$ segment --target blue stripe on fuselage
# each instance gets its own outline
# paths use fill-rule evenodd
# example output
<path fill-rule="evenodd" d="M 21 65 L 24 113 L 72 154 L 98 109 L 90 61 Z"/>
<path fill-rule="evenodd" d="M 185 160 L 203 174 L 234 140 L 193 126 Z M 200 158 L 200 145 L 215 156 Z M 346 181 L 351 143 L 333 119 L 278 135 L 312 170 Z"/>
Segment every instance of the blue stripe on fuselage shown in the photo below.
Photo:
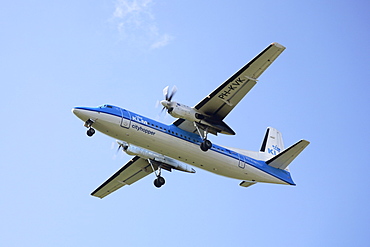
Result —
<path fill-rule="evenodd" d="M 125 111 L 129 112 L 131 117 L 130 121 L 135 123 L 144 125 L 151 129 L 165 133 L 169 135 L 191 143 L 199 146 L 202 141 L 201 137 L 197 134 L 188 132 L 179 128 L 174 125 L 168 125 L 158 122 L 154 120 L 129 111 L 116 106 L 109 105 L 105 105 L 100 107 L 75 107 L 75 109 L 80 109 L 104 113 L 115 116 L 119 117 L 123 117 L 121 112 Z M 213 144 L 211 150 L 235 159 L 239 161 L 240 159 L 244 159 L 245 163 L 266 173 L 287 183 L 291 185 L 295 185 L 288 171 L 283 170 L 272 167 L 268 165 L 263 161 L 254 159 L 250 157 L 236 152 L 220 146 Z M 128 119 L 127 117 L 124 118 Z"/>

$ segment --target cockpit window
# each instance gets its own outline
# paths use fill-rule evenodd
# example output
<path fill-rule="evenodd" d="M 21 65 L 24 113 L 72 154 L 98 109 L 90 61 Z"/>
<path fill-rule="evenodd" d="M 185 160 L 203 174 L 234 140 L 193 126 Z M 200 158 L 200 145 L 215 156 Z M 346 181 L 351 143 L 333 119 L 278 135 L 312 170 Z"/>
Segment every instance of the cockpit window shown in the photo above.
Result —
<path fill-rule="evenodd" d="M 113 106 L 105 104 L 106 105 L 101 105 L 97 107 L 101 108 L 113 108 Z"/>

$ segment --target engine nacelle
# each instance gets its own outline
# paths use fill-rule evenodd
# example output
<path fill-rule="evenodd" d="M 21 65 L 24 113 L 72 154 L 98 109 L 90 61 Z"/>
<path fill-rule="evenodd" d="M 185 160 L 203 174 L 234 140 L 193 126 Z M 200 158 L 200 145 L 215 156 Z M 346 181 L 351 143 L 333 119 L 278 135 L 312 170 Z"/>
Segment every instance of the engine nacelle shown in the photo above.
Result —
<path fill-rule="evenodd" d="M 146 159 L 150 159 L 160 161 L 164 161 L 164 155 L 159 154 L 146 149 L 135 146 L 130 144 L 124 150 L 128 155 L 132 155 L 134 156 L 136 155 L 142 158 Z"/>
<path fill-rule="evenodd" d="M 176 118 L 184 119 L 193 122 L 201 124 L 204 126 L 212 127 L 207 132 L 217 135 L 217 133 L 229 134 L 230 135 L 235 135 L 235 132 L 225 123 L 221 120 L 216 120 L 209 116 L 202 113 L 195 109 L 185 105 L 180 104 L 176 102 L 166 100 L 162 100 L 161 103 L 167 110 L 170 115 Z"/>
<path fill-rule="evenodd" d="M 174 103 L 169 111 L 168 111 L 170 115 L 176 118 L 180 118 L 188 120 L 192 122 L 198 122 L 201 120 L 205 119 L 205 115 L 204 115 L 192 108 L 188 106 L 173 102 Z"/>
<path fill-rule="evenodd" d="M 127 146 L 123 149 L 127 154 L 132 155 L 138 156 L 144 159 L 149 159 L 163 163 L 170 166 L 174 169 L 182 171 L 191 173 L 195 173 L 195 170 L 186 164 L 171 158 L 146 149 L 129 144 L 128 146 Z"/>

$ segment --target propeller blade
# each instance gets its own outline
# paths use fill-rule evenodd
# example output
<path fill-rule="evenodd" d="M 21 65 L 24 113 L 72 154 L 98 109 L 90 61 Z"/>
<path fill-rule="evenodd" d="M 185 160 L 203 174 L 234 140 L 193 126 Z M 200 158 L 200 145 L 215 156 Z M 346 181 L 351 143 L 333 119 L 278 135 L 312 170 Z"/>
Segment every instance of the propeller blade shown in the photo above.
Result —
<path fill-rule="evenodd" d="M 175 86 L 173 86 L 171 93 L 172 94 L 168 97 L 168 101 L 171 101 L 173 97 L 177 91 L 177 87 Z"/>
<path fill-rule="evenodd" d="M 175 86 L 173 86 L 172 90 L 169 94 L 169 86 L 166 86 L 163 90 L 163 94 L 165 98 L 165 100 L 170 101 L 171 101 L 173 97 L 177 91 L 177 87 Z"/>
<path fill-rule="evenodd" d="M 163 94 L 166 100 L 168 100 L 168 92 L 169 86 L 166 86 L 163 90 Z"/>

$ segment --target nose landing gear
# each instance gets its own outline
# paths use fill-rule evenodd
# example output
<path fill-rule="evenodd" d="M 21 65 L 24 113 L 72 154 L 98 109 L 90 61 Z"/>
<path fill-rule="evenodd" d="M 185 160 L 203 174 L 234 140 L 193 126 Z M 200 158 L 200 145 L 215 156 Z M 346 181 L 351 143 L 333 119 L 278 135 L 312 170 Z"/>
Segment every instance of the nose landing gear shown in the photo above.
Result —
<path fill-rule="evenodd" d="M 87 129 L 88 127 L 87 134 L 90 138 L 91 137 L 95 134 L 95 128 L 94 130 L 91 126 L 93 125 L 94 121 L 92 119 L 88 119 L 85 123 L 84 125 Z"/>

